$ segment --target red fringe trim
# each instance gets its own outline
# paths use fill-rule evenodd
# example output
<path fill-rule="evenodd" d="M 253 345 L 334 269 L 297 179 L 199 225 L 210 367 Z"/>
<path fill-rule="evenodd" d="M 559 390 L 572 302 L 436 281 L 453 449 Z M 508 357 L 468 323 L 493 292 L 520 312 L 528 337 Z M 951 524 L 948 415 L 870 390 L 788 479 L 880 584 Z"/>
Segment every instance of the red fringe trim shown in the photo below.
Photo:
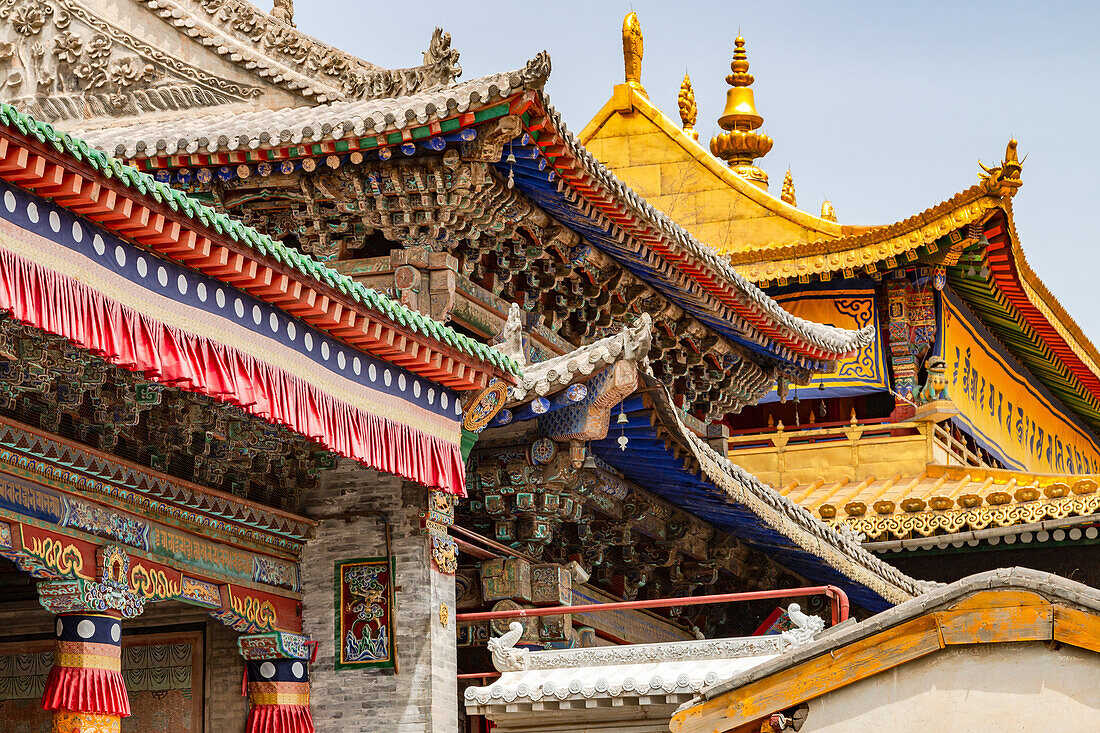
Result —
<path fill-rule="evenodd" d="M 260 705 L 251 707 L 247 720 L 245 733 L 314 733 L 315 729 L 309 709 L 305 706 L 277 705 Z"/>
<path fill-rule="evenodd" d="M 41 702 L 41 707 L 46 710 L 62 709 L 71 711 L 117 715 L 125 717 L 130 715 L 130 707 L 124 681 L 121 672 L 92 668 L 53 666 L 49 674 Z"/>
<path fill-rule="evenodd" d="M 376 469 L 465 497 L 465 470 L 459 446 L 404 424 L 393 422 L 343 402 L 317 388 L 307 380 L 295 377 L 235 348 L 187 333 L 155 320 L 65 275 L 49 270 L 8 251 L 0 250 L 0 309 L 10 312 L 16 319 L 68 339 L 119 366 L 143 373 L 147 378 L 234 404 L 261 418 L 285 426 L 303 436 L 318 441 L 332 451 Z"/>

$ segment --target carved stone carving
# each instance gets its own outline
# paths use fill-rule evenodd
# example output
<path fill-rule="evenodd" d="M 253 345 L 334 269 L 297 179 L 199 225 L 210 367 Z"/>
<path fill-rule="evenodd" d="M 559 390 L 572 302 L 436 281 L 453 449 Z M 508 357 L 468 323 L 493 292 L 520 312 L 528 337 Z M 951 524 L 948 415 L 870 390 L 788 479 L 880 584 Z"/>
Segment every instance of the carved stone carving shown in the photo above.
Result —
<path fill-rule="evenodd" d="M 0 0 L 0 69 L 6 77 L 4 95 L 15 104 L 46 120 L 109 117 L 210 106 L 249 100 L 262 94 L 261 88 L 225 80 L 153 46 L 97 16 L 73 0 Z"/>

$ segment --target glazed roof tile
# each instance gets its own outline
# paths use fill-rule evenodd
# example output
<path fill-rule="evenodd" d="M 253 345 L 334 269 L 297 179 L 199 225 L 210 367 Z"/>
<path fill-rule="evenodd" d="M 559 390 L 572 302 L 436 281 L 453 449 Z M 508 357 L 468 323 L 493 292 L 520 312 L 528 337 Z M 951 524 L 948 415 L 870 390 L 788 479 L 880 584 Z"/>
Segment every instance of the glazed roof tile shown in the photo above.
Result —
<path fill-rule="evenodd" d="M 216 113 L 189 116 L 184 119 L 114 125 L 80 132 L 88 142 L 117 156 L 133 159 L 143 156 L 222 152 L 286 144 L 298 144 L 384 133 L 453 117 L 504 99 L 519 91 L 541 87 L 549 73 L 549 57 L 538 56 L 521 69 L 491 75 L 396 98 L 335 102 L 309 107 L 292 107 L 273 110 L 260 108 L 246 114 Z"/>
<path fill-rule="evenodd" d="M 151 176 L 101 152 L 83 140 L 55 131 L 51 125 L 41 122 L 5 103 L 0 103 L 0 123 L 51 146 L 59 152 L 85 162 L 106 177 L 116 179 L 126 186 L 152 198 L 184 216 L 211 228 L 237 242 L 291 266 L 307 277 L 339 291 L 351 298 L 415 332 L 424 334 L 514 375 L 519 375 L 519 368 L 515 361 L 496 350 L 400 304 L 383 294 L 366 287 L 294 248 L 285 245 L 229 216 L 220 213 L 182 192 L 156 180 Z"/>
<path fill-rule="evenodd" d="M 550 119 L 552 128 L 561 136 L 568 151 L 581 164 L 587 176 L 625 208 L 652 234 L 671 244 L 696 263 L 700 263 L 720 287 L 733 290 L 768 318 L 777 334 L 786 333 L 822 351 L 827 359 L 834 359 L 857 350 L 874 338 L 873 328 L 851 331 L 805 321 L 787 312 L 734 269 L 725 258 L 695 238 L 620 181 L 576 140 L 541 90 L 550 73 L 550 57 L 544 52 L 519 69 L 394 99 L 331 103 L 303 109 L 261 110 L 245 115 L 208 114 L 193 117 L 182 124 L 176 121 L 117 126 L 85 131 L 84 137 L 97 146 L 128 158 L 201 152 L 205 153 L 315 142 L 382 133 L 450 118 L 468 111 L 484 108 L 525 91 L 536 92 Z"/>

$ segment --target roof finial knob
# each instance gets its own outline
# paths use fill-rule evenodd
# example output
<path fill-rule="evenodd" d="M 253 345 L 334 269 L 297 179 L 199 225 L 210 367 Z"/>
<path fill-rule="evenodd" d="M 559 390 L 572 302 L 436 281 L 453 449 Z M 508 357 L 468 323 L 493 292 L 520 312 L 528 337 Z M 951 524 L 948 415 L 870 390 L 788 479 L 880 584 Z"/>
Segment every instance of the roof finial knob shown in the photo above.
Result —
<path fill-rule="evenodd" d="M 624 17 L 622 32 L 623 52 L 626 84 L 646 96 L 646 92 L 641 82 L 641 65 L 643 54 L 643 36 L 636 13 L 632 11 Z"/>
<path fill-rule="evenodd" d="M 790 168 L 788 168 L 784 178 L 781 196 L 781 200 L 794 207 L 797 206 L 796 196 L 793 181 L 793 177 Z"/>
<path fill-rule="evenodd" d="M 762 189 L 767 190 L 767 174 L 753 164 L 754 160 L 767 154 L 773 146 L 773 140 L 767 135 L 755 131 L 764 123 L 755 106 L 754 93 L 751 87 L 755 78 L 747 72 L 749 68 L 744 39 L 739 34 L 735 40 L 735 49 L 731 67 L 731 73 L 725 78 L 730 87 L 727 91 L 726 105 L 717 123 L 726 132 L 711 139 L 711 150 L 714 155 L 726 161 L 734 171 Z"/>
<path fill-rule="evenodd" d="M 820 218 L 832 222 L 837 222 L 837 217 L 835 209 L 832 203 L 827 199 L 822 202 Z"/>
<path fill-rule="evenodd" d="M 748 73 L 749 65 L 745 48 L 745 39 L 739 35 L 735 40 L 735 48 L 733 58 L 731 62 L 731 74 L 726 76 L 726 80 L 729 85 L 735 87 L 744 87 L 751 86 L 754 81 L 754 77 Z"/>
<path fill-rule="evenodd" d="M 678 106 L 684 131 L 693 139 L 698 141 L 699 133 L 693 128 L 697 121 L 697 107 L 694 92 L 689 75 L 686 72 L 680 88 L 678 99 Z"/>

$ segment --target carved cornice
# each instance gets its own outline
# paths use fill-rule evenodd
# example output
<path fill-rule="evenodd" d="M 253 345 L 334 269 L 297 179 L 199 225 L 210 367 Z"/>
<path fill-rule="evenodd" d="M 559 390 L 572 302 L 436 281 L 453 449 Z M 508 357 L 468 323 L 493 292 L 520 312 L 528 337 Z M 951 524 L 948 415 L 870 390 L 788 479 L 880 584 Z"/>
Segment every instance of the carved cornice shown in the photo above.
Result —
<path fill-rule="evenodd" d="M 214 51 L 271 83 L 318 102 L 403 96 L 433 86 L 451 84 L 461 72 L 457 51 L 451 48 L 450 35 L 436 28 L 422 66 L 393 70 L 381 68 L 320 42 L 243 0 L 194 0 L 188 3 L 169 0 L 133 0 L 155 11 L 161 18 Z"/>

